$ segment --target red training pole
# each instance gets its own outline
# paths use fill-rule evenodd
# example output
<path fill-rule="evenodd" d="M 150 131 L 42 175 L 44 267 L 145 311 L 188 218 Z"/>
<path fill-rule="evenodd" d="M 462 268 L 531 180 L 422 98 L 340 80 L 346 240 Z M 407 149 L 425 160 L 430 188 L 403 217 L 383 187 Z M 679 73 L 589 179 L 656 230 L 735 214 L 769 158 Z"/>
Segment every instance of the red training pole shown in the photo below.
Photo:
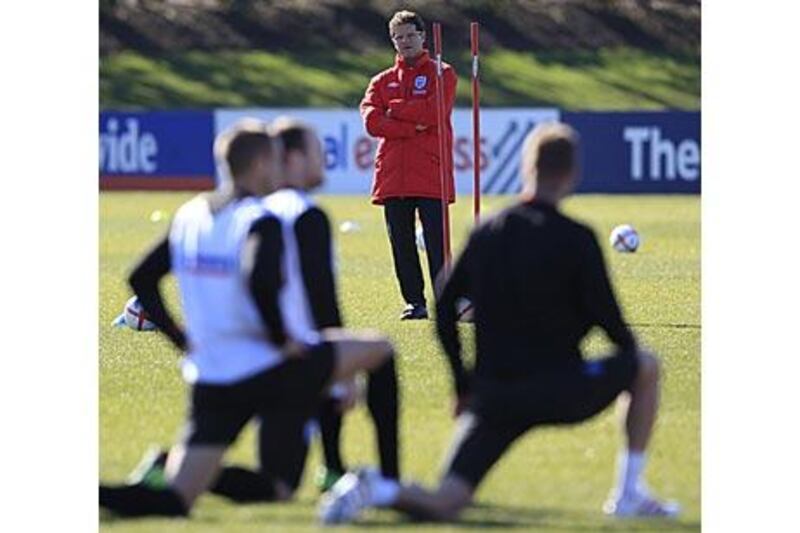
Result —
<path fill-rule="evenodd" d="M 436 62 L 436 94 L 437 128 L 440 162 L 439 167 L 442 201 L 442 221 L 444 266 L 445 272 L 449 272 L 451 259 L 449 219 L 449 189 L 447 175 L 446 141 L 445 137 L 447 130 L 445 123 L 447 119 L 444 101 L 443 71 L 442 62 L 442 46 L 441 23 L 433 22 L 434 47 Z"/>
<path fill-rule="evenodd" d="M 473 185 L 474 221 L 476 225 L 479 223 L 481 194 L 480 183 L 480 95 L 479 66 L 479 22 L 471 22 L 470 27 L 470 35 L 472 59 L 472 105 L 473 139 Z"/>

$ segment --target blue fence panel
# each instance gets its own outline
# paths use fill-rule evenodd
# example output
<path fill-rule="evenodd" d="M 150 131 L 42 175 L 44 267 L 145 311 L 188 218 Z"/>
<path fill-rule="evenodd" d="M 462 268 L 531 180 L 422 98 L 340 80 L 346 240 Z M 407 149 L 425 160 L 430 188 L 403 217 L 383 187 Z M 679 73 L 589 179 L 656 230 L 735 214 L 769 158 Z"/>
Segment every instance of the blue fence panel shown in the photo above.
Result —
<path fill-rule="evenodd" d="M 582 142 L 582 182 L 577 192 L 616 193 L 701 193 L 700 112 L 669 111 L 665 112 L 562 112 L 562 121 L 571 125 L 579 132 Z"/>
<path fill-rule="evenodd" d="M 212 111 L 200 111 L 100 112 L 99 160 L 100 189 L 213 189 L 215 171 L 212 152 L 214 133 L 214 116 Z"/>

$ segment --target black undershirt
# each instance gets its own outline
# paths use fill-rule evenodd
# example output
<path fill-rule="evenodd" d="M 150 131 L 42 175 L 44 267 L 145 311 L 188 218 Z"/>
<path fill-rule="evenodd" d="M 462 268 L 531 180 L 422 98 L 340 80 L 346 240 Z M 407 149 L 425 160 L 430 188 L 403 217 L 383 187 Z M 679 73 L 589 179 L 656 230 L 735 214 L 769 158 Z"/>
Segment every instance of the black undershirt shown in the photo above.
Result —
<path fill-rule="evenodd" d="M 600 326 L 620 351 L 632 351 L 635 347 L 635 339 L 623 319 L 609 280 L 601 249 L 590 229 L 567 218 L 550 205 L 535 201 L 520 204 L 505 210 L 476 229 L 447 279 L 437 304 L 437 330 L 453 374 L 456 389 L 459 395 L 469 391 L 470 377 L 463 365 L 457 328 L 456 303 L 461 296 L 471 300 L 475 308 L 476 348 L 475 377 L 497 380 L 525 379 L 543 370 L 576 367 L 582 359 L 579 343 L 593 326 Z"/>

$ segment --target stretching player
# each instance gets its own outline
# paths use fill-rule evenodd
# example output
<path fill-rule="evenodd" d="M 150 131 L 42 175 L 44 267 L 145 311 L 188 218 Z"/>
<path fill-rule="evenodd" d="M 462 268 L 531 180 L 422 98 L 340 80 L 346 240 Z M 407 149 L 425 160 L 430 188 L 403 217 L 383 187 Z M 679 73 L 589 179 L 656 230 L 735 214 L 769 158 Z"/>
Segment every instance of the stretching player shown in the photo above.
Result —
<path fill-rule="evenodd" d="M 304 457 L 303 425 L 315 410 L 320 394 L 334 382 L 349 379 L 359 371 L 379 368 L 391 355 L 391 345 L 382 337 L 353 339 L 344 335 L 328 342 L 295 326 L 308 312 L 304 301 L 293 298 L 298 272 L 283 272 L 278 259 L 283 247 L 280 222 L 267 214 L 260 198 L 280 186 L 282 152 L 280 141 L 271 137 L 263 123 L 245 122 L 221 137 L 215 151 L 227 166 L 232 182 L 215 193 L 199 196 L 183 205 L 176 214 L 167 237 L 146 255 L 130 276 L 130 283 L 148 315 L 180 350 L 188 352 L 183 361 L 183 376 L 191 386 L 191 404 L 182 441 L 171 449 L 165 463 L 164 485 L 156 486 L 146 480 L 132 485 L 100 486 L 100 505 L 122 516 L 162 515 L 187 516 L 197 497 L 215 481 L 223 454 L 251 417 L 269 421 L 273 437 L 268 463 L 273 470 L 263 469 L 258 480 L 279 499 L 290 496 Z M 171 270 L 177 278 L 188 331 L 184 333 L 167 311 L 159 290 L 159 281 Z M 251 490 L 250 476 L 241 485 Z M 238 477 L 231 482 L 234 491 Z"/>
<path fill-rule="evenodd" d="M 342 335 L 342 323 L 337 299 L 333 267 L 330 225 L 327 217 L 307 193 L 323 183 L 323 155 L 318 137 L 309 126 L 288 118 L 279 118 L 272 124 L 271 131 L 283 144 L 285 187 L 265 198 L 264 203 L 268 212 L 280 221 L 284 243 L 281 257 L 284 270 L 292 278 L 292 292 L 282 293 L 281 306 L 287 309 L 299 306 L 307 311 L 297 314 L 298 320 L 286 323 L 288 332 L 293 338 L 313 337 L 319 332 L 326 338 L 337 338 Z M 367 376 L 367 405 L 375 426 L 382 472 L 388 478 L 398 480 L 398 388 L 394 359 L 390 358 Z M 339 441 L 344 404 L 351 392 L 344 398 L 337 393 L 321 395 L 317 417 L 320 423 L 324 458 L 329 476 L 341 477 L 345 470 L 341 458 Z M 242 502 L 267 501 L 274 495 L 268 490 L 259 489 L 265 485 L 259 478 L 259 473 L 239 467 L 225 467 L 211 492 Z M 262 450 L 262 469 L 277 470 L 280 466 L 271 463 L 285 460 L 285 454 L 268 452 L 284 444 L 268 420 L 261 420 L 259 437 Z M 304 442 L 295 444 L 304 458 L 307 447 Z M 299 474 L 303 470 L 301 461 L 293 470 Z M 293 490 L 299 481 L 299 475 L 293 478 Z"/>
<path fill-rule="evenodd" d="M 391 506 L 419 517 L 437 520 L 453 520 L 470 501 L 481 480 L 515 440 L 536 426 L 579 423 L 601 412 L 619 396 L 626 412 L 624 424 L 626 447 L 619 456 L 617 484 L 604 510 L 618 516 L 675 516 L 678 506 L 661 502 L 651 497 L 641 478 L 647 446 L 657 412 L 659 392 L 659 362 L 654 356 L 640 348 L 623 320 L 608 277 L 601 250 L 591 230 L 563 215 L 557 206 L 573 190 L 577 176 L 577 137 L 571 128 L 562 124 L 542 125 L 528 137 L 522 157 L 526 188 L 523 200 L 475 229 L 446 283 L 437 306 L 437 330 L 453 373 L 460 414 L 456 434 L 443 477 L 435 493 L 413 486 L 405 488 L 368 470 L 347 474 L 333 488 L 319 510 L 322 521 L 328 523 L 353 520 L 365 505 Z M 467 296 L 474 304 L 476 336 L 476 364 L 472 373 L 464 369 L 456 323 L 456 301 Z M 592 326 L 600 326 L 617 348 L 614 353 L 601 359 L 584 360 L 579 345 Z"/>

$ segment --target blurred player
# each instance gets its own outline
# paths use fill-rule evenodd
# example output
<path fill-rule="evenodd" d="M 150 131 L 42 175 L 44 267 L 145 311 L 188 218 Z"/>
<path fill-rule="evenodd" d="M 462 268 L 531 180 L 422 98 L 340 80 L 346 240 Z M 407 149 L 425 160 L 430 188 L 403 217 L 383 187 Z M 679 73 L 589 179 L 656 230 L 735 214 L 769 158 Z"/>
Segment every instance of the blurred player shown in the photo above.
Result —
<path fill-rule="evenodd" d="M 282 143 L 284 150 L 284 167 L 285 187 L 265 198 L 264 203 L 269 213 L 281 221 L 284 244 L 281 257 L 285 270 L 298 278 L 291 285 L 295 291 L 283 293 L 281 304 L 286 309 L 304 302 L 308 313 L 298 314 L 303 318 L 286 324 L 288 332 L 293 338 L 303 338 L 311 331 L 320 332 L 324 337 L 339 338 L 342 334 L 353 335 L 340 330 L 342 322 L 338 304 L 332 254 L 333 249 L 328 218 L 307 193 L 323 183 L 323 153 L 318 137 L 309 126 L 289 118 L 278 118 L 270 129 Z M 367 376 L 367 405 L 375 426 L 383 476 L 393 479 L 399 478 L 398 451 L 398 389 L 394 359 L 390 358 Z M 332 392 L 321 397 L 317 417 L 320 424 L 325 466 L 318 481 L 321 489 L 326 490 L 345 472 L 340 450 L 340 435 L 343 411 L 353 403 L 355 391 L 354 382 L 335 384 Z M 259 473 L 238 467 L 225 467 L 211 492 L 239 501 L 263 501 L 271 499 L 271 492 L 260 490 Z M 282 459 L 282 454 L 268 452 L 283 444 L 280 438 L 276 439 L 275 424 L 264 418 L 260 423 L 260 445 L 262 449 L 262 468 L 275 471 L 280 465 L 270 466 L 273 461 Z"/>
<path fill-rule="evenodd" d="M 214 150 L 228 170 L 232 181 L 215 193 L 201 195 L 183 205 L 176 214 L 167 236 L 143 258 L 130 277 L 130 284 L 152 320 L 186 356 L 183 360 L 183 376 L 191 386 L 191 403 L 182 442 L 172 447 L 166 460 L 162 485 L 157 485 L 150 475 L 135 485 L 100 486 L 100 505 L 122 516 L 162 515 L 187 516 L 197 497 L 215 481 L 223 454 L 250 418 L 259 417 L 272 423 L 271 471 L 261 471 L 262 489 L 271 491 L 277 500 L 290 497 L 304 459 L 303 425 L 316 408 L 319 396 L 332 382 L 349 379 L 360 370 L 377 368 L 391 356 L 391 345 L 381 337 L 354 339 L 344 336 L 329 342 L 302 326 L 305 302 L 295 299 L 297 272 L 283 272 L 278 259 L 283 247 L 280 222 L 267 214 L 260 198 L 280 186 L 282 147 L 267 131 L 264 123 L 247 121 L 220 137 Z M 159 281 L 171 270 L 177 278 L 188 333 L 184 333 L 167 311 L 159 290 Z M 243 485 L 252 488 L 248 477 Z"/>
<path fill-rule="evenodd" d="M 601 412 L 619 396 L 626 412 L 624 426 L 627 447 L 619 456 L 617 483 L 604 511 L 619 516 L 655 517 L 676 515 L 677 505 L 662 503 L 651 496 L 642 480 L 646 449 L 656 416 L 659 393 L 659 364 L 656 358 L 639 347 L 622 316 L 611 287 L 601 251 L 591 229 L 563 215 L 557 206 L 573 190 L 577 177 L 577 138 L 571 127 L 549 123 L 536 129 L 527 139 L 522 158 L 526 187 L 524 200 L 481 225 L 472 234 L 445 285 L 437 306 L 437 329 L 452 370 L 457 398 L 458 426 L 441 483 L 435 492 L 397 485 L 368 470 L 345 475 L 321 506 L 321 520 L 331 523 L 353 520 L 364 505 L 392 506 L 416 516 L 436 520 L 453 520 L 470 501 L 483 478 L 516 439 L 538 425 L 577 424 Z M 468 297 L 474 304 L 476 336 L 476 361 L 474 372 L 468 372 L 462 364 L 460 343 L 456 326 L 456 302 L 459 297 Z M 579 345 L 592 326 L 600 326 L 617 348 L 614 353 L 601 359 L 584 360 Z"/>
<path fill-rule="evenodd" d="M 435 82 L 436 65 L 423 45 L 425 41 L 425 26 L 421 16 L 409 10 L 395 13 L 389 23 L 389 33 L 397 54 L 395 64 L 372 78 L 360 105 L 361 115 L 368 133 L 379 140 L 376 156 L 374 180 L 372 190 L 372 203 L 384 206 L 384 215 L 392 249 L 395 271 L 406 306 L 401 315 L 403 320 L 428 318 L 424 289 L 424 281 L 416 245 L 415 219 L 418 212 L 422 225 L 430 278 L 434 283 L 443 265 L 442 193 L 439 166 L 444 165 L 448 183 L 448 203 L 455 202 L 453 175 L 453 133 L 450 119 L 455 99 L 457 76 L 450 65 L 443 64 L 446 152 L 441 160 L 438 143 Z"/>

